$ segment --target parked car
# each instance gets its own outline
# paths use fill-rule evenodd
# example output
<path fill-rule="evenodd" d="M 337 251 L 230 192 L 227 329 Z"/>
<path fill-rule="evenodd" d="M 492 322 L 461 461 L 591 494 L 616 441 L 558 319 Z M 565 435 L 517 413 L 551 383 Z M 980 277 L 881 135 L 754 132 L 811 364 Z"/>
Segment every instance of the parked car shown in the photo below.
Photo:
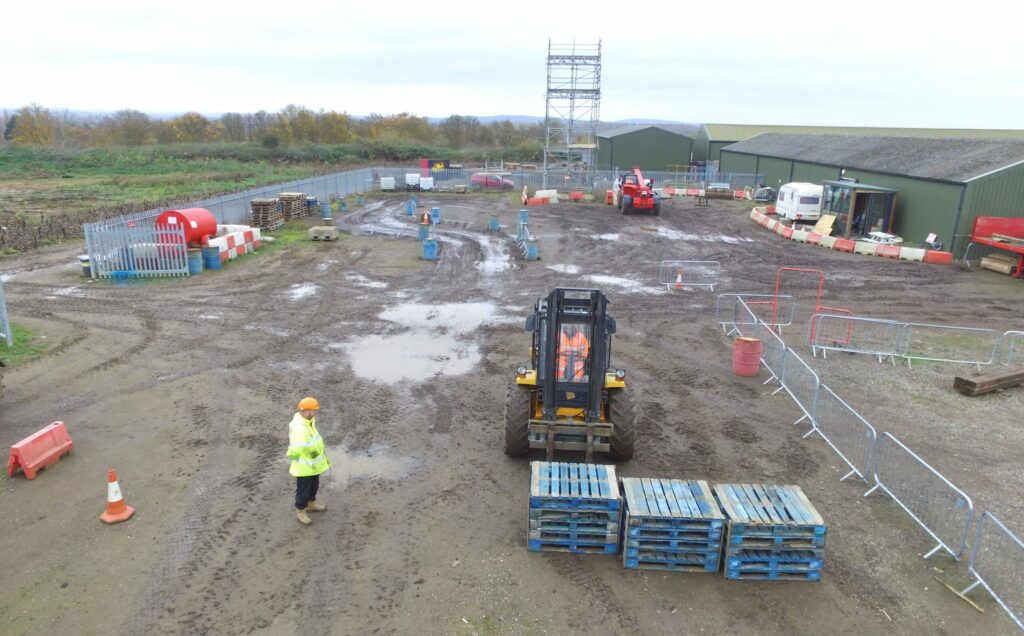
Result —
<path fill-rule="evenodd" d="M 474 173 L 470 179 L 470 184 L 474 189 L 507 191 L 511 190 L 517 186 L 514 181 L 503 176 L 494 174 Z"/>

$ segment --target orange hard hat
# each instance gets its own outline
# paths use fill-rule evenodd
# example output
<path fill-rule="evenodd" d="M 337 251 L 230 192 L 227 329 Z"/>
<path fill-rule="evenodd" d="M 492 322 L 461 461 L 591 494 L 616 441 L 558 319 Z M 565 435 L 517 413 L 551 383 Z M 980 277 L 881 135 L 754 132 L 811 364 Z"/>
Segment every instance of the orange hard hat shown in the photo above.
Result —
<path fill-rule="evenodd" d="M 304 397 L 298 404 L 298 410 L 319 410 L 319 405 L 318 400 L 312 397 Z"/>

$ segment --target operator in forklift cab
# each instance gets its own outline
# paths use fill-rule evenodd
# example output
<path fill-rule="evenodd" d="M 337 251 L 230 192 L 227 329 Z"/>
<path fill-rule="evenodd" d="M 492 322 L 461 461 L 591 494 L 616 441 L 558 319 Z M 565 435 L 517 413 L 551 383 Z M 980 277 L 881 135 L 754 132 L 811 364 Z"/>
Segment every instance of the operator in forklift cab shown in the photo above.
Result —
<path fill-rule="evenodd" d="M 568 382 L 568 381 L 581 382 L 587 381 L 586 364 L 590 347 L 588 338 L 581 331 L 578 324 L 572 323 L 561 324 L 561 329 L 559 341 L 557 377 L 559 381 Z"/>

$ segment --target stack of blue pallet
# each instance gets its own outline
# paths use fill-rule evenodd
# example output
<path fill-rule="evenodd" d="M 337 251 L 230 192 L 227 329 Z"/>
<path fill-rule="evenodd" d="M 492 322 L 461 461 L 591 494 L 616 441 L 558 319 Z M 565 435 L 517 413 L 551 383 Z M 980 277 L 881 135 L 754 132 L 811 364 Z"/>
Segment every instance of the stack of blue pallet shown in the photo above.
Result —
<path fill-rule="evenodd" d="M 595 554 L 618 554 L 620 540 L 621 500 L 614 466 L 592 464 L 536 461 L 531 463 L 531 483 L 528 546 L 529 550 Z"/>
<path fill-rule="evenodd" d="M 726 521 L 706 481 L 671 479 L 623 478 L 622 486 L 626 504 L 625 531 L 623 550 L 623 563 L 626 568 L 689 572 L 718 572 Z"/>
<path fill-rule="evenodd" d="M 824 563 L 824 549 L 827 528 L 822 518 L 798 486 L 735 484 L 718 484 L 712 489 L 728 520 L 724 556 L 724 568 L 726 579 L 779 580 L 819 580 Z"/>

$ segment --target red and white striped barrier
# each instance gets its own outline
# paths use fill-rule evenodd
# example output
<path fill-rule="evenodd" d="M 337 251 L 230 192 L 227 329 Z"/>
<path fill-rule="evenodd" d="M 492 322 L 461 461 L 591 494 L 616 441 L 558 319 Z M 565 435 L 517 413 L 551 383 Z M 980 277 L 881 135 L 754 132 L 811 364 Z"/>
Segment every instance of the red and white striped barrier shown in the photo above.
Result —
<path fill-rule="evenodd" d="M 953 262 L 952 253 L 948 252 L 866 242 L 821 235 L 812 231 L 801 230 L 786 226 L 765 214 L 762 208 L 753 208 L 750 214 L 751 220 L 784 238 L 845 252 L 875 256 L 892 259 L 940 264 L 949 264 Z"/>
<path fill-rule="evenodd" d="M 208 245 L 218 248 L 222 263 L 249 252 L 254 252 L 259 249 L 261 240 L 260 228 L 249 228 L 241 231 L 231 231 L 209 240 Z"/>

